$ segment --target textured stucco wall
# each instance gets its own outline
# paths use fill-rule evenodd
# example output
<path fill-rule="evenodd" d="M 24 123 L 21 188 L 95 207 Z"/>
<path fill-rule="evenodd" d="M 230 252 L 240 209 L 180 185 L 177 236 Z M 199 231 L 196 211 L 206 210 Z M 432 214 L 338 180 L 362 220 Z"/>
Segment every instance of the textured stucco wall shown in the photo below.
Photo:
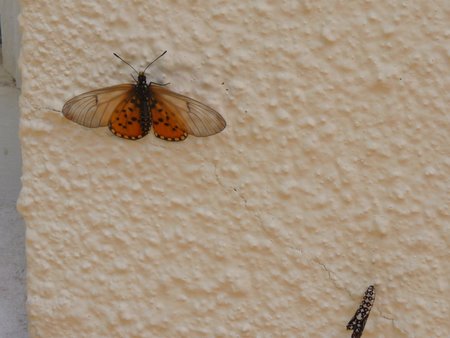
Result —
<path fill-rule="evenodd" d="M 449 331 L 449 133 L 449 2 L 363 1 L 359 2 L 301 1 L 49 1 L 23 0 L 21 21 L 23 32 L 22 68 L 23 72 L 21 135 L 23 150 L 23 187 L 18 205 L 27 223 L 28 302 L 30 337 L 284 337 L 347 337 L 345 326 L 356 309 L 367 285 L 376 283 L 378 294 L 364 337 L 446 337 Z M 207 138 L 190 137 L 182 143 L 167 143 L 150 135 L 135 143 L 112 136 L 107 129 L 86 129 L 67 120 L 59 112 L 65 100 L 84 91 L 129 81 L 130 69 L 112 56 L 115 51 L 140 68 L 166 48 L 170 52 L 150 70 L 152 80 L 171 82 L 172 89 L 199 99 L 220 110 L 229 124 L 223 133 Z"/>

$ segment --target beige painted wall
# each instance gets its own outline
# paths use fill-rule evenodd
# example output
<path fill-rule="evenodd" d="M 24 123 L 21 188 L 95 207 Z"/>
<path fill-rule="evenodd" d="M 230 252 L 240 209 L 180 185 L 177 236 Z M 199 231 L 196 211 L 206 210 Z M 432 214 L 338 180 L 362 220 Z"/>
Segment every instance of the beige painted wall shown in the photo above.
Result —
<path fill-rule="evenodd" d="M 378 295 L 363 337 L 447 337 L 449 330 L 449 166 L 449 1 L 363 1 L 359 2 L 301 1 L 77 1 L 23 0 L 21 21 L 23 33 L 22 67 L 23 73 L 21 135 L 23 150 L 23 189 L 18 203 L 27 225 L 28 301 L 30 337 L 350 337 L 345 328 L 368 284 L 376 283 Z M 199 99 L 220 110 L 229 124 L 223 133 L 207 138 L 190 137 L 182 143 L 167 143 L 150 135 L 135 143 L 117 138 L 106 129 L 87 129 L 65 119 L 59 111 L 66 100 L 81 92 L 130 81 L 130 69 L 111 55 L 115 51 L 140 68 L 166 48 L 169 53 L 149 70 L 152 80 L 172 83 L 169 88 Z"/>

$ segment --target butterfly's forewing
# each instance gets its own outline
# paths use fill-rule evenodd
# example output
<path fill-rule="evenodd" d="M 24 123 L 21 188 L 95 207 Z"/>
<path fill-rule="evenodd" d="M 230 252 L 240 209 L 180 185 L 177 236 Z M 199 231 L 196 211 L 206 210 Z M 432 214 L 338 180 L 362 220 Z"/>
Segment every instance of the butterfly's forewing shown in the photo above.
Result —
<path fill-rule="evenodd" d="M 169 119 L 174 119 L 176 122 L 170 125 L 170 127 L 176 127 L 186 133 L 196 136 L 208 136 L 218 133 L 224 129 L 226 125 L 224 118 L 216 111 L 200 102 L 185 96 L 173 92 L 162 86 L 151 84 L 150 90 L 155 100 L 162 112 L 164 116 L 160 117 L 158 110 L 154 116 L 154 109 L 152 109 L 152 115 L 153 123 L 155 124 L 155 116 L 165 119 L 165 116 L 169 116 Z M 161 133 L 161 131 L 165 131 L 169 132 L 168 128 L 163 128 L 156 124 L 155 132 Z"/>
<path fill-rule="evenodd" d="M 107 126 L 110 120 L 112 114 L 115 110 L 117 106 L 127 100 L 133 94 L 134 84 L 121 84 L 88 92 L 75 97 L 66 102 L 62 110 L 64 116 L 69 119 L 81 125 L 92 128 Z"/>
<path fill-rule="evenodd" d="M 142 117 L 140 105 L 140 99 L 136 93 L 133 95 L 128 97 L 123 101 L 119 103 L 111 114 L 109 128 L 114 135 L 133 140 L 141 138 L 148 133 L 150 126 L 149 124 L 147 125 L 141 121 Z M 144 114 L 148 114 L 148 112 L 143 112 Z"/>

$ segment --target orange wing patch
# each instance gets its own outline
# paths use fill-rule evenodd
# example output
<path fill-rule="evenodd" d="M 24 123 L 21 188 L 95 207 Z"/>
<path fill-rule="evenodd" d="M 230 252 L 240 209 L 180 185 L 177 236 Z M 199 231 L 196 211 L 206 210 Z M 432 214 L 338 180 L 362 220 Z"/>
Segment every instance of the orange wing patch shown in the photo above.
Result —
<path fill-rule="evenodd" d="M 155 136 L 164 140 L 171 141 L 181 141 L 186 139 L 187 135 L 186 129 L 187 130 L 182 121 L 178 120 L 175 114 L 168 110 L 161 103 L 157 102 L 151 111 L 152 113 L 153 128 Z"/>
<path fill-rule="evenodd" d="M 109 128 L 114 135 L 124 138 L 134 140 L 139 139 L 148 134 L 148 129 L 143 131 L 141 124 L 141 112 L 139 106 L 138 107 L 139 102 L 137 96 L 131 96 L 129 99 L 118 105 L 112 114 L 110 120 L 109 124 Z"/>

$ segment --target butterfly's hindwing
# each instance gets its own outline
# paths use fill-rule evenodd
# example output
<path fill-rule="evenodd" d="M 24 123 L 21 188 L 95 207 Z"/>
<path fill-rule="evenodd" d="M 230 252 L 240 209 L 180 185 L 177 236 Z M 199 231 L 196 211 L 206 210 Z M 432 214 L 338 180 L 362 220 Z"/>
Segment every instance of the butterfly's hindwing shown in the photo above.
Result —
<path fill-rule="evenodd" d="M 141 138 L 148 134 L 151 125 L 145 121 L 149 119 L 144 116 L 149 115 L 148 109 L 148 105 L 143 105 L 141 100 L 146 99 L 141 97 L 136 93 L 117 106 L 111 116 L 109 124 L 109 128 L 114 135 L 133 140 Z"/>
<path fill-rule="evenodd" d="M 186 128 L 182 122 L 178 120 L 176 115 L 169 110 L 166 109 L 164 104 L 156 101 L 151 110 L 152 114 L 153 128 L 155 136 L 162 139 L 169 141 L 182 141 L 187 137 Z"/>

